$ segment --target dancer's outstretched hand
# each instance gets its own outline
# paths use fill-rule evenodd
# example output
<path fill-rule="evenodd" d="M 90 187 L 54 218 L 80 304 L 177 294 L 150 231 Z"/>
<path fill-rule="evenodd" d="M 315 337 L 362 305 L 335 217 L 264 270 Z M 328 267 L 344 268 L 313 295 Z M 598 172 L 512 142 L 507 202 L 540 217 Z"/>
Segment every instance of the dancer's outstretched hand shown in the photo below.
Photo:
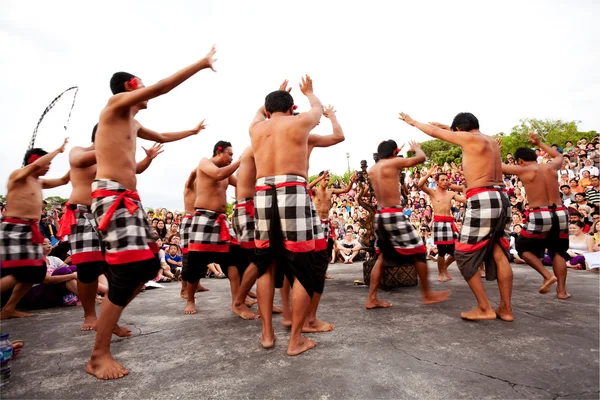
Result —
<path fill-rule="evenodd" d="M 332 105 L 328 105 L 328 106 L 324 108 L 323 115 L 327 118 L 332 119 L 330 118 L 335 117 L 336 111 Z"/>
<path fill-rule="evenodd" d="M 412 119 L 409 115 L 401 112 L 399 115 L 399 119 L 403 120 L 403 121 L 412 126 L 416 123 L 416 121 Z"/>
<path fill-rule="evenodd" d="M 214 57 L 216 53 L 216 48 L 214 44 L 211 49 L 207 55 L 203 59 L 206 64 L 206 67 L 209 68 L 215 72 L 217 71 L 214 68 L 214 63 L 218 60 Z"/>
<path fill-rule="evenodd" d="M 59 153 L 63 153 L 65 150 L 67 144 L 68 144 L 69 139 L 67 136 L 64 140 L 63 144 L 58 149 Z"/>
<path fill-rule="evenodd" d="M 202 120 L 194 129 L 194 134 L 198 134 L 200 131 L 206 129 L 207 125 L 203 122 L 205 122 L 205 120 Z"/>
<path fill-rule="evenodd" d="M 530 139 L 528 140 L 533 144 L 539 146 L 541 141 L 539 136 L 537 133 L 533 132 L 529 132 L 528 134 Z"/>
<path fill-rule="evenodd" d="M 289 81 L 287 79 L 280 85 L 279 90 L 284 91 L 291 92 L 292 88 L 291 85 L 289 88 L 288 85 Z"/>
<path fill-rule="evenodd" d="M 311 94 L 313 94 L 313 88 L 312 79 L 307 74 L 306 76 L 301 78 L 301 83 L 299 84 L 301 92 L 305 95 L 307 96 Z"/>
<path fill-rule="evenodd" d="M 142 148 L 146 153 L 147 157 L 151 160 L 155 158 L 164 151 L 163 148 L 163 144 L 155 143 L 151 148 L 147 149 L 143 147 Z"/>

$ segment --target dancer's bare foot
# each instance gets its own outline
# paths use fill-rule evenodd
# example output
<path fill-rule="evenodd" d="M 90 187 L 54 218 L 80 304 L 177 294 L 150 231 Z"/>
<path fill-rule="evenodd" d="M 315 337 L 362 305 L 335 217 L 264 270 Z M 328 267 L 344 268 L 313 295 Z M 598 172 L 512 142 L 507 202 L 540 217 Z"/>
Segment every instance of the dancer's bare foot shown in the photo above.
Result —
<path fill-rule="evenodd" d="M 253 320 L 261 317 L 257 314 L 255 314 L 244 304 L 242 304 L 238 306 L 233 305 L 231 311 L 240 317 L 245 320 Z"/>
<path fill-rule="evenodd" d="M 299 343 L 294 343 L 290 342 L 288 346 L 288 355 L 295 356 L 307 351 L 315 347 L 317 343 L 310 339 L 302 337 Z"/>
<path fill-rule="evenodd" d="M 193 301 L 190 302 L 188 299 L 186 306 L 183 313 L 189 315 L 196 314 L 197 311 L 195 306 L 195 302 Z"/>
<path fill-rule="evenodd" d="M 327 279 L 331 279 L 329 280 L 334 279 L 334 277 L 328 274 L 326 274 L 325 277 Z"/>
<path fill-rule="evenodd" d="M 304 333 L 329 332 L 334 330 L 334 325 L 331 323 L 323 321 L 317 319 L 313 321 L 306 320 L 302 330 L 303 334 Z"/>
<path fill-rule="evenodd" d="M 180 292 L 180 297 L 186 300 L 187 300 L 187 293 L 185 292 Z"/>
<path fill-rule="evenodd" d="M 201 285 L 199 285 L 197 290 L 195 291 L 198 292 L 202 292 L 209 291 L 211 290 Z"/>
<path fill-rule="evenodd" d="M 249 293 L 248 291 L 248 296 L 255 299 L 257 298 L 257 296 L 255 292 L 250 291 Z"/>
<path fill-rule="evenodd" d="M 571 294 L 569 294 L 565 292 L 566 293 L 557 293 L 557 298 L 563 300 L 565 300 L 571 297 Z"/>
<path fill-rule="evenodd" d="M 453 277 L 449 274 L 447 270 L 444 273 L 446 279 L 449 280 L 453 280 Z"/>
<path fill-rule="evenodd" d="M 245 305 L 248 307 L 252 307 L 255 304 L 257 304 L 257 300 L 252 298 L 248 296 L 245 301 Z"/>
<path fill-rule="evenodd" d="M 290 320 L 283 319 L 281 323 L 282 326 L 286 328 L 291 328 L 292 324 L 292 321 Z"/>
<path fill-rule="evenodd" d="M 445 276 L 443 274 L 439 274 L 438 277 L 438 281 L 445 282 L 446 280 Z"/>
<path fill-rule="evenodd" d="M 88 316 L 84 318 L 84 322 L 80 328 L 81 331 L 88 331 L 95 330 L 95 325 L 96 327 L 97 320 L 96 316 Z"/>
<path fill-rule="evenodd" d="M 435 292 L 429 291 L 429 292 L 423 295 L 423 303 L 427 305 L 436 303 L 444 301 L 450 296 L 451 292 L 450 290 L 445 290 L 447 291 Z"/>
<path fill-rule="evenodd" d="M 550 279 L 546 280 L 544 280 L 543 285 L 540 287 L 539 292 L 540 294 L 544 294 L 549 293 L 550 289 L 551 286 L 557 282 L 557 280 L 556 276 L 552 276 Z"/>
<path fill-rule="evenodd" d="M 368 299 L 365 306 L 368 309 L 384 308 L 388 308 L 392 306 L 392 304 L 391 303 L 383 302 L 377 299 Z"/>
<path fill-rule="evenodd" d="M 283 313 L 283 309 L 280 307 L 273 305 L 272 312 L 274 314 L 278 314 Z"/>
<path fill-rule="evenodd" d="M 12 341 L 11 344 L 13 348 L 13 354 L 12 359 L 15 359 L 21 352 L 24 346 L 24 341 L 20 340 L 14 340 L 16 341 Z"/>
<path fill-rule="evenodd" d="M 273 348 L 276 340 L 276 338 L 273 331 L 272 330 L 271 334 L 266 337 L 264 335 L 261 335 L 260 343 L 262 347 L 266 349 L 270 349 Z"/>
<path fill-rule="evenodd" d="M 496 313 L 492 308 L 488 308 L 484 310 L 478 306 L 467 312 L 461 312 L 461 318 L 468 320 L 474 321 L 481 320 L 492 320 L 496 319 Z"/>
<path fill-rule="evenodd" d="M 85 369 L 87 373 L 93 375 L 99 379 L 108 380 L 121 378 L 129 374 L 128 370 L 115 361 L 110 354 L 97 357 L 92 356 L 92 357 L 87 364 Z"/>
<path fill-rule="evenodd" d="M 127 328 L 117 325 L 116 325 L 112 333 L 117 336 L 120 337 L 127 337 L 132 336 L 132 331 Z"/>
<path fill-rule="evenodd" d="M 494 311 L 497 316 L 497 317 L 506 322 L 512 322 L 514 321 L 514 317 L 511 310 L 508 311 L 503 309 L 499 307 L 499 308 L 494 309 Z"/>
<path fill-rule="evenodd" d="M 21 312 L 15 310 L 11 311 L 2 309 L 0 312 L 0 320 L 7 319 L 15 318 L 19 318 L 32 317 L 33 315 L 34 314 L 30 314 Z"/>

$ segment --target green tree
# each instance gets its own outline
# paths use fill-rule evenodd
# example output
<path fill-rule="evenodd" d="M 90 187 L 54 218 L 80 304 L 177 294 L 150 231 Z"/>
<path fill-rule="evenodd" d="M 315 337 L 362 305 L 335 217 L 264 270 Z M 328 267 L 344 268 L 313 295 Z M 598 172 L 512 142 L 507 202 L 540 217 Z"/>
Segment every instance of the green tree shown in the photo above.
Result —
<path fill-rule="evenodd" d="M 6 201 L 6 196 L 4 195 L 0 195 L 0 202 L 5 203 Z"/>
<path fill-rule="evenodd" d="M 332 186 L 335 181 L 336 180 L 337 180 L 341 183 L 342 182 L 348 183 L 350 180 L 350 178 L 355 171 L 354 170 L 350 170 L 340 175 L 330 171 L 330 187 Z M 318 178 L 318 175 L 311 175 L 308 179 L 309 183 Z"/>
<path fill-rule="evenodd" d="M 58 206 L 63 203 L 68 201 L 68 199 L 67 198 L 63 198 L 59 196 L 50 196 L 45 199 L 45 200 L 48 204 L 48 207 L 54 207 Z"/>
<path fill-rule="evenodd" d="M 447 162 L 449 164 L 453 162 L 459 164 L 462 160 L 462 151 L 460 147 L 450 143 L 437 139 L 433 139 L 420 143 L 423 152 L 427 155 L 428 160 L 441 166 L 442 165 Z M 411 152 L 413 154 L 407 154 L 407 156 L 411 156 L 415 154 Z"/>

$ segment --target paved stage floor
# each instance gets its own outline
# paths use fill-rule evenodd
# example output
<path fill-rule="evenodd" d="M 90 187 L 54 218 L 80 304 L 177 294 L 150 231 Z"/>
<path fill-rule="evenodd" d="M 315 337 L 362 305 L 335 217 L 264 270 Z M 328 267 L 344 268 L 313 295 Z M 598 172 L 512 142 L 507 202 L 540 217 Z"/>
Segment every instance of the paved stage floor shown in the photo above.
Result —
<path fill-rule="evenodd" d="M 236 399 L 240 398 L 261 399 L 463 399 L 500 398 L 599 399 L 599 275 L 590 272 L 569 270 L 568 289 L 574 296 L 567 301 L 556 300 L 554 293 L 543 295 L 536 293 L 542 279 L 530 267 L 514 266 L 513 305 L 516 319 L 513 324 L 500 321 L 467 322 L 460 319 L 459 313 L 473 307 L 474 298 L 455 266 L 449 268 L 455 279 L 447 283 L 434 282 L 434 288 L 452 288 L 452 296 L 444 303 L 426 306 L 421 304 L 417 286 L 380 294 L 380 298 L 393 303 L 393 308 L 368 311 L 364 308 L 368 287 L 353 286 L 354 279 L 362 279 L 362 264 L 334 264 L 329 272 L 336 279 L 327 281 L 319 316 L 335 324 L 334 332 L 308 335 L 319 343 L 316 348 L 295 358 L 286 355 L 288 331 L 280 326 L 281 316 L 273 317 L 278 341 L 273 350 L 264 350 L 259 347 L 260 321 L 243 321 L 229 311 L 230 299 L 228 280 L 201 280 L 212 291 L 197 294 L 198 314 L 189 317 L 183 314 L 185 301 L 179 297 L 179 283 L 167 283 L 165 288 L 144 291 L 125 311 L 121 323 L 134 331 L 134 335 L 128 339 L 113 338 L 112 348 L 114 357 L 130 370 L 130 375 L 117 381 L 101 381 L 83 372 L 94 342 L 94 333 L 78 331 L 83 319 L 81 307 L 67 307 L 36 311 L 33 318 L 2 321 L 2 332 L 27 342 L 22 353 L 14 362 L 12 380 L 2 391 L 1 398 L 108 399 Z M 497 304 L 499 297 L 495 281 L 485 283 L 492 302 Z M 435 278 L 434 265 L 430 263 L 430 278 Z"/>

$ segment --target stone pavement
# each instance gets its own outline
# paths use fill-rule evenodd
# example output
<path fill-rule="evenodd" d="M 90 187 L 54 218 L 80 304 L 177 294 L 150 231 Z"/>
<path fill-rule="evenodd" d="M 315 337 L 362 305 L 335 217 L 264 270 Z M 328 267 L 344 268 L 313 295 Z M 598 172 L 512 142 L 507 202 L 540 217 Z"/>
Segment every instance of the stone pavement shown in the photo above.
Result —
<path fill-rule="evenodd" d="M 381 299 L 394 303 L 391 309 L 368 311 L 363 308 L 368 288 L 353 286 L 353 280 L 362 278 L 362 264 L 335 265 L 329 269 L 335 280 L 327 282 L 319 317 L 335 323 L 334 332 L 308 335 L 318 342 L 318 347 L 295 358 L 286 355 L 288 332 L 279 325 L 282 316 L 274 316 L 278 342 L 272 351 L 259 348 L 260 321 L 242 321 L 229 311 L 230 299 L 228 281 L 215 279 L 201 281 L 212 291 L 198 294 L 199 313 L 193 316 L 183 316 L 184 300 L 178 296 L 179 283 L 168 283 L 165 288 L 144 291 L 125 312 L 121 323 L 135 331 L 131 338 L 112 340 L 113 356 L 131 371 L 129 376 L 115 381 L 100 381 L 83 372 L 94 342 L 94 333 L 79 332 L 83 310 L 76 306 L 37 311 L 31 319 L 2 321 L 2 332 L 26 341 L 25 349 L 13 364 L 13 375 L 8 386 L 2 389 L 1 398 L 122 399 L 186 399 L 190 398 L 213 399 L 389 399 L 530 398 L 599 399 L 599 275 L 584 271 L 569 271 L 568 288 L 573 297 L 567 301 L 559 301 L 552 294 L 540 295 L 536 292 L 542 280 L 530 267 L 515 266 L 513 299 L 516 321 L 508 324 L 499 320 L 474 323 L 460 320 L 459 313 L 474 306 L 474 298 L 454 265 L 450 270 L 456 278 L 447 284 L 435 282 L 434 288 L 450 287 L 454 292 L 447 302 L 429 306 L 421 305 L 417 286 L 380 294 Z M 485 282 L 492 302 L 497 303 L 499 297 L 495 282 Z M 434 278 L 432 263 L 429 270 Z"/>

